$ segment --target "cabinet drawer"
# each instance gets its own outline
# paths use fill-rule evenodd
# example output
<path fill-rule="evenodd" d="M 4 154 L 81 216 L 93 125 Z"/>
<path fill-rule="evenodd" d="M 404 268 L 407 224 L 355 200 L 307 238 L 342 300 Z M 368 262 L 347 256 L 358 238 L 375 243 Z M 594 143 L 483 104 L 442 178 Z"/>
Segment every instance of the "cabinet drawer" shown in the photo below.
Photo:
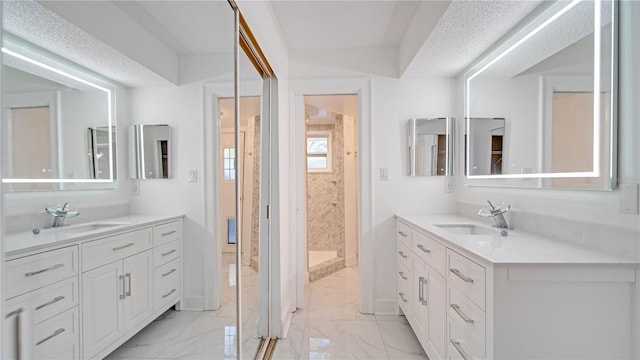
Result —
<path fill-rule="evenodd" d="M 484 348 L 485 340 L 485 323 L 485 312 L 463 295 L 460 291 L 453 287 L 448 288 L 449 294 L 448 295 L 449 300 L 447 310 L 449 319 L 456 323 L 458 326 L 477 347 Z"/>
<path fill-rule="evenodd" d="M 83 256 L 82 257 L 82 270 L 86 271 L 140 252 L 151 248 L 151 229 L 149 228 L 89 242 L 82 245 Z"/>
<path fill-rule="evenodd" d="M 446 270 L 446 250 L 445 246 L 436 241 L 424 234 L 413 229 L 411 234 L 412 242 L 412 251 L 429 265 L 441 274 L 444 275 Z"/>
<path fill-rule="evenodd" d="M 411 313 L 411 306 L 412 306 L 410 302 L 412 298 L 411 279 L 411 274 L 408 269 L 408 267 L 405 267 L 402 263 L 398 263 L 397 273 L 398 293 L 398 302 L 403 312 L 408 319 Z"/>
<path fill-rule="evenodd" d="M 153 252 L 153 264 L 155 268 L 161 265 L 178 258 L 179 254 L 178 241 L 172 241 L 172 242 L 156 247 L 154 247 Z"/>
<path fill-rule="evenodd" d="M 485 268 L 479 265 L 467 258 L 451 250 L 447 250 L 449 264 L 448 279 L 448 283 L 452 284 L 456 287 L 467 297 L 483 310 L 485 310 Z"/>
<path fill-rule="evenodd" d="M 397 239 L 399 243 L 401 243 L 408 248 L 410 248 L 411 244 L 410 237 L 411 232 L 410 231 L 410 227 L 404 223 L 399 221 L 396 221 L 396 229 Z"/>
<path fill-rule="evenodd" d="M 8 261 L 6 263 L 6 272 L 7 290 L 5 299 L 14 297 L 78 274 L 78 256 L 77 245 L 65 248 L 51 251 Z"/>
<path fill-rule="evenodd" d="M 154 226 L 153 231 L 153 242 L 154 246 L 156 246 L 172 241 L 179 239 L 181 235 L 180 232 L 180 221 L 176 221 L 170 223 Z"/>
<path fill-rule="evenodd" d="M 28 309 L 32 312 L 34 319 L 34 323 L 37 324 L 69 309 L 78 305 L 78 277 L 73 277 L 68 279 L 11 299 L 6 301 L 7 311 L 10 312 L 16 310 L 21 307 Z"/>
<path fill-rule="evenodd" d="M 179 288 L 181 275 L 179 264 L 179 258 L 173 261 L 159 267 L 154 270 L 154 286 L 153 288 L 154 296 L 153 300 L 154 312 L 169 304 L 174 303 L 179 299 L 181 291 L 180 286 Z"/>
<path fill-rule="evenodd" d="M 472 359 L 477 360 L 485 358 L 484 347 L 480 348 L 471 342 L 467 334 L 458 327 L 456 323 L 449 319 L 448 322 L 448 359 Z"/>
<path fill-rule="evenodd" d="M 67 352 L 69 348 L 76 349 L 75 354 L 78 355 L 77 350 L 79 342 L 78 317 L 78 308 L 76 307 L 41 323 L 36 326 L 34 332 L 34 341 L 35 345 L 34 352 L 34 358 L 39 359 L 46 359 L 59 358 L 60 351 Z"/>
<path fill-rule="evenodd" d="M 398 241 L 397 244 L 397 254 L 398 262 L 403 264 L 407 268 L 411 267 L 411 254 L 409 248 L 405 246 L 402 242 Z"/>

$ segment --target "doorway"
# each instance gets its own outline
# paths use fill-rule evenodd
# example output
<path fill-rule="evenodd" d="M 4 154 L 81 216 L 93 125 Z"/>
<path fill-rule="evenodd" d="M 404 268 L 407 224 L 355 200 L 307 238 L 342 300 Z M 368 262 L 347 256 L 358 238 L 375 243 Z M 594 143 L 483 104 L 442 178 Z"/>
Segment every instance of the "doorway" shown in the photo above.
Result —
<path fill-rule="evenodd" d="M 358 221 L 357 206 L 358 196 L 357 151 L 358 147 L 357 140 L 358 98 L 355 93 L 345 95 L 307 95 L 303 97 L 304 101 L 305 166 L 306 231 L 307 279 L 311 282 L 336 272 L 346 267 L 353 267 L 357 269 L 358 247 Z"/>

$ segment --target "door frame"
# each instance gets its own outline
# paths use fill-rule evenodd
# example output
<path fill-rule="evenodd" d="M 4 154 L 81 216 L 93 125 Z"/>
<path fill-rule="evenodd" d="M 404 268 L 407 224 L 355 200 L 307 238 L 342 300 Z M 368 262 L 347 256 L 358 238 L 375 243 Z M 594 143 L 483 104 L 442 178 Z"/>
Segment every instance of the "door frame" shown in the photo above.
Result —
<path fill-rule="evenodd" d="M 308 275 L 306 249 L 306 204 L 305 173 L 306 165 L 299 149 L 304 149 L 305 129 L 303 118 L 305 110 L 300 108 L 301 97 L 305 95 L 358 95 L 358 118 L 355 119 L 358 144 L 358 177 L 357 181 L 358 193 L 358 256 L 360 288 L 359 299 L 359 312 L 370 314 L 374 313 L 374 253 L 372 228 L 373 220 L 373 162 L 372 137 L 373 127 L 371 113 L 371 78 L 349 78 L 347 79 L 312 79 L 290 80 L 289 111 L 290 119 L 294 119 L 293 124 L 289 129 L 289 139 L 295 151 L 292 151 L 289 166 L 293 170 L 295 183 L 291 218 L 295 219 L 291 224 L 290 232 L 295 235 L 295 241 L 291 242 L 291 253 L 296 255 L 291 270 L 296 273 L 296 285 L 291 295 L 298 308 L 304 308 L 304 285 Z"/>

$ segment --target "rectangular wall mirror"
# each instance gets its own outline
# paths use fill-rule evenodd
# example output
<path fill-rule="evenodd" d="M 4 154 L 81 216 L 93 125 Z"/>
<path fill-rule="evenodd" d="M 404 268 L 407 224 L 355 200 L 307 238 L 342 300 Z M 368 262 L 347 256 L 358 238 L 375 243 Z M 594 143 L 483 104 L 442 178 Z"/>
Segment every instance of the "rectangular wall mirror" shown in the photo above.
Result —
<path fill-rule="evenodd" d="M 3 182 L 7 191 L 57 190 L 87 188 L 89 183 L 97 183 L 98 187 L 112 187 L 115 181 L 116 139 L 112 105 L 113 87 L 86 74 L 84 70 L 75 67 L 47 53 L 6 34 L 2 49 L 3 61 L 3 107 L 2 111 L 3 161 Z"/>
<path fill-rule="evenodd" d="M 172 177 L 171 168 L 171 127 L 167 125 L 133 125 L 128 128 L 129 148 L 129 177 L 133 179 L 169 179 Z"/>
<path fill-rule="evenodd" d="M 408 132 L 409 176 L 448 176 L 453 175 L 453 133 L 454 119 L 450 117 L 446 118 L 414 118 L 409 120 L 407 127 Z"/>
<path fill-rule="evenodd" d="M 616 183 L 615 151 L 616 147 L 617 27 L 615 1 L 579 1 L 543 3 L 533 19 L 465 74 L 465 110 L 467 119 L 466 166 L 467 184 L 570 189 L 611 190 Z"/>

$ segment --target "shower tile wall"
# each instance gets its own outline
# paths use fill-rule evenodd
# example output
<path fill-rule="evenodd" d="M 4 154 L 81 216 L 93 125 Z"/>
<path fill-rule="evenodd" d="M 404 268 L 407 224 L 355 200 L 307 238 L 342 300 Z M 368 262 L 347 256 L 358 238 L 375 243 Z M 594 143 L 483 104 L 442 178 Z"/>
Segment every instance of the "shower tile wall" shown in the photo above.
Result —
<path fill-rule="evenodd" d="M 309 251 L 325 251 L 330 250 L 337 251 L 339 257 L 344 258 L 345 251 L 344 236 L 344 165 L 343 156 L 344 148 L 343 121 L 342 116 L 337 116 L 336 125 L 307 125 L 307 131 L 326 130 L 331 131 L 332 150 L 332 173 L 307 173 L 307 245 Z"/>

